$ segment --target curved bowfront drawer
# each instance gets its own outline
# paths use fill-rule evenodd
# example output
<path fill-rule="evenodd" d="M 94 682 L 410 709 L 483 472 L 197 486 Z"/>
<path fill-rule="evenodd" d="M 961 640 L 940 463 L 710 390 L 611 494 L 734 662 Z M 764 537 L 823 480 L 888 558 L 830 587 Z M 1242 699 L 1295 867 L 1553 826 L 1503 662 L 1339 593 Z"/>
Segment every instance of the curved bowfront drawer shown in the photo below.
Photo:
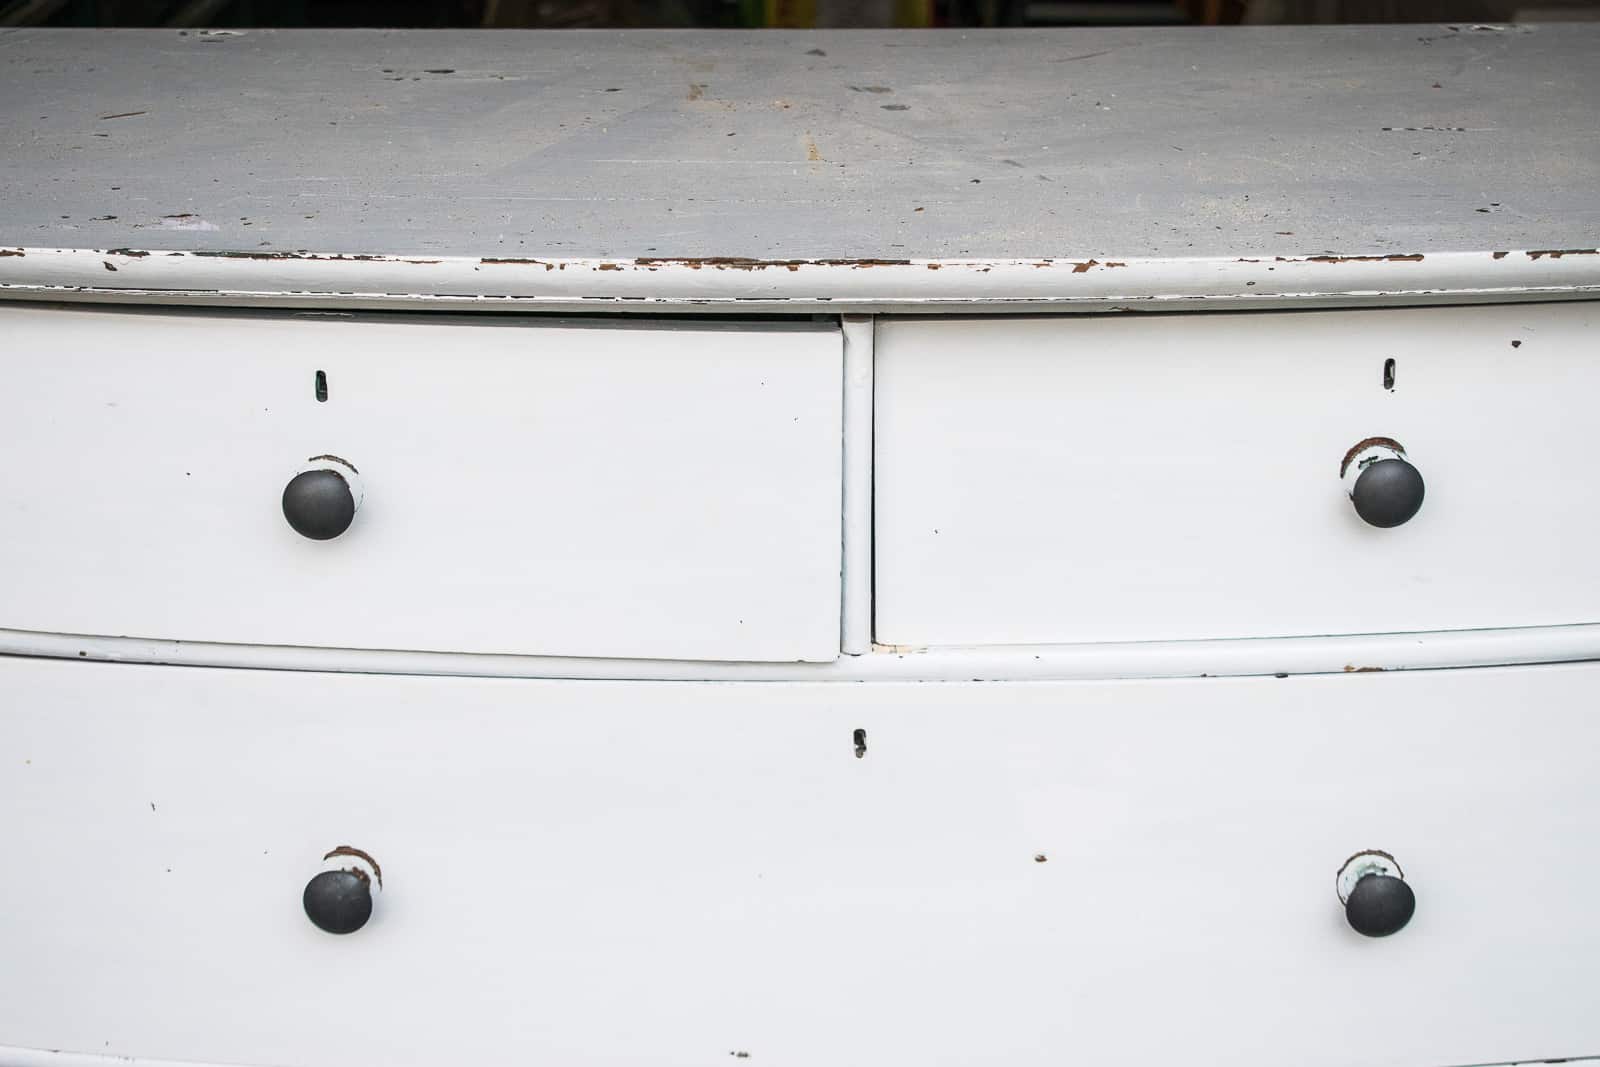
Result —
<path fill-rule="evenodd" d="M 839 645 L 840 341 L 836 330 L 810 326 L 544 323 L 510 320 L 119 312 L 0 307 L 7 348 L 0 358 L 0 524 L 5 529 L 0 626 L 25 630 L 271 644 L 595 656 L 788 661 L 833 659 Z"/>
<path fill-rule="evenodd" d="M 871 1065 L 1231 1064 L 1240 1067 L 1406 1067 L 1567 1057 L 1600 1052 L 1600 957 L 1597 666 L 1130 683 L 855 685 L 537 682 L 253 672 L 0 659 L 0 855 L 0 1044 L 199 1062 L 283 1065 L 670 1064 Z"/>
<path fill-rule="evenodd" d="M 877 332 L 876 637 L 901 645 L 1129 641 L 1417 631 L 1600 621 L 1600 501 L 1590 469 L 1600 456 L 1600 422 L 1591 413 L 1600 380 L 1600 303 L 1554 303 L 1414 309 L 881 322 Z"/>

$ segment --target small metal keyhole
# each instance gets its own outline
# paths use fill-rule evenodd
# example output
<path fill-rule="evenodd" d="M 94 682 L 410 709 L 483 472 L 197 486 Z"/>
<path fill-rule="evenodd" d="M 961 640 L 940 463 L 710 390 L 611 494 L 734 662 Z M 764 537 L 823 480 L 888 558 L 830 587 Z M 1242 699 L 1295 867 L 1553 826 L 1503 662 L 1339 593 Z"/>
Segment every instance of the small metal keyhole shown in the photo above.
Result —
<path fill-rule="evenodd" d="M 1391 391 L 1395 388 L 1396 368 L 1396 361 L 1393 357 L 1385 360 L 1383 367 L 1383 387 L 1387 390 Z"/>
<path fill-rule="evenodd" d="M 314 389 L 315 397 L 318 402 L 326 402 L 328 399 L 328 390 L 326 374 L 323 370 L 317 370 L 315 374 L 315 382 Z"/>
<path fill-rule="evenodd" d="M 853 735 L 852 739 L 856 758 L 864 758 L 867 752 L 867 746 L 866 729 L 858 728 L 853 731 Z"/>

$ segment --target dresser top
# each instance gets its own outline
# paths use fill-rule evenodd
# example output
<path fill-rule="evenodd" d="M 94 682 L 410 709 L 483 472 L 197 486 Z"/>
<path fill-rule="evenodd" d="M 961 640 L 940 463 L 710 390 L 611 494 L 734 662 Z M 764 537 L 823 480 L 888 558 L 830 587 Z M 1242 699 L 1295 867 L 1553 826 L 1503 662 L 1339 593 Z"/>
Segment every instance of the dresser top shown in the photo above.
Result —
<path fill-rule="evenodd" d="M 605 274 L 652 273 L 657 291 L 673 290 L 686 270 L 705 275 L 691 287 L 716 300 L 738 289 L 794 290 L 801 278 L 754 282 L 751 275 L 862 276 L 872 267 L 950 268 L 977 298 L 1006 296 L 995 268 L 1030 262 L 1048 275 L 1121 275 L 1131 297 L 1160 289 L 1147 262 L 1273 263 L 1416 268 L 1425 257 L 1466 253 L 1482 258 L 1483 288 L 1531 285 L 1527 270 L 1595 271 L 1575 261 L 1600 241 L 1600 24 L 970 31 L 0 31 L 0 285 L 61 276 L 56 263 L 93 267 L 80 288 L 200 288 L 219 271 L 266 284 L 260 265 L 409 262 L 412 296 L 442 292 L 443 275 L 492 274 L 475 295 L 512 295 L 571 265 L 596 294 L 621 292 Z M 43 257 L 45 249 L 193 253 L 157 267 L 123 258 Z M 918 289 L 904 270 L 889 270 L 879 288 Z M 377 284 L 370 267 L 351 292 Z"/>

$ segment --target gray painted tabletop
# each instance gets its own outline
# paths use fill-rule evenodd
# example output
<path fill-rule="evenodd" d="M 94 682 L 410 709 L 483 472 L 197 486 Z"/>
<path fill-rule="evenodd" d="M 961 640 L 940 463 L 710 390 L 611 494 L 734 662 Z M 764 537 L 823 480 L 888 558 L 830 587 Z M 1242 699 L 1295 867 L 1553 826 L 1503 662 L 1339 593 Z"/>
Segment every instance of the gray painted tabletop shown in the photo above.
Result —
<path fill-rule="evenodd" d="M 1594 246 L 1600 233 L 1600 26 L 1575 25 L 889 32 L 149 31 L 0 31 L 0 246 L 35 249 L 118 249 L 458 256 L 853 260 L 1366 255 Z"/>

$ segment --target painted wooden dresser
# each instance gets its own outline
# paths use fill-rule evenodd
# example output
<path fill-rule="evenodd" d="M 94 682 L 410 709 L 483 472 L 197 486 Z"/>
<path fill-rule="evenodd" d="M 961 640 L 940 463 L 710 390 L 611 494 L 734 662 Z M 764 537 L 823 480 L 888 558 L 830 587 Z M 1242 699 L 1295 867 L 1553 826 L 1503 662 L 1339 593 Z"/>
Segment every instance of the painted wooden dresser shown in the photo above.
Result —
<path fill-rule="evenodd" d="M 0 32 L 0 1065 L 162 1064 L 1163 1065 L 1430 1067 L 1600 1056 L 1600 490 L 1600 27 L 1458 25 L 1305 29 L 939 33 Z"/>

